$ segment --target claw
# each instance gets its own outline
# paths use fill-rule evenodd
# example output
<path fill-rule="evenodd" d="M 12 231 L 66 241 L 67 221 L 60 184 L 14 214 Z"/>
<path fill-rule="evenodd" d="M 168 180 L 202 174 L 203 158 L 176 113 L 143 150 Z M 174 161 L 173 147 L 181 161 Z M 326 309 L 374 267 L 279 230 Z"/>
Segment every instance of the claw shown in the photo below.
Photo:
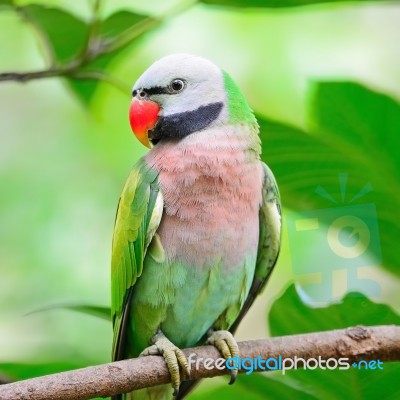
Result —
<path fill-rule="evenodd" d="M 212 345 L 218 349 L 226 360 L 230 358 L 237 357 L 239 356 L 239 349 L 236 341 L 233 336 L 229 331 L 219 330 L 220 331 L 215 331 L 211 333 L 206 342 L 208 344 Z M 238 371 L 237 368 L 231 371 L 231 378 L 229 382 L 230 385 L 234 383 L 237 377 Z"/>
<path fill-rule="evenodd" d="M 227 383 L 230 385 L 234 384 L 237 378 L 238 373 L 238 369 L 234 369 L 233 371 L 232 369 L 230 381 Z"/>
<path fill-rule="evenodd" d="M 185 354 L 167 338 L 165 336 L 160 330 L 153 338 L 151 342 L 155 343 L 143 350 L 140 356 L 157 355 L 162 355 L 166 363 L 171 376 L 171 380 L 173 389 L 173 395 L 175 398 L 178 394 L 179 388 L 181 381 L 179 367 L 181 367 L 187 376 L 190 377 L 190 371 L 188 362 Z"/>

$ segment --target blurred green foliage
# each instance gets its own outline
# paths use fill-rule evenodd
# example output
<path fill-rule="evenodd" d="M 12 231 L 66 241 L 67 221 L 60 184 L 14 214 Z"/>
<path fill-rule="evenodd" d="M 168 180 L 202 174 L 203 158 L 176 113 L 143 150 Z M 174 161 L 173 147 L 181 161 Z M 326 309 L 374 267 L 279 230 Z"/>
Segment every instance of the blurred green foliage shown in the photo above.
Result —
<path fill-rule="evenodd" d="M 170 52 L 191 52 L 210 58 L 236 78 L 259 117 L 264 158 L 277 177 L 288 223 L 293 223 L 296 215 L 325 208 L 328 202 L 315 192 L 319 186 L 342 204 L 338 176 L 347 173 L 346 203 L 368 183 L 373 189 L 353 204 L 373 203 L 377 209 L 380 243 L 365 254 L 366 274 L 380 286 L 380 295 L 372 300 L 356 294 L 343 297 L 350 288 L 333 276 L 332 285 L 341 286 L 331 301 L 338 304 L 317 304 L 305 294 L 303 282 L 310 278 L 305 267 L 303 276 L 291 268 L 293 247 L 284 228 L 282 254 L 267 289 L 242 324 L 237 337 L 250 339 L 268 333 L 261 317 L 272 307 L 268 323 L 270 334 L 278 335 L 338 328 L 356 324 L 399 323 L 400 300 L 397 243 L 400 227 L 397 207 L 400 199 L 400 49 L 398 45 L 400 9 L 399 2 L 369 1 L 271 1 L 203 0 L 134 1 L 0 0 L 0 71 L 40 71 L 38 76 L 56 79 L 32 80 L 24 86 L 11 82 L 0 82 L 0 221 L 0 294 L 0 342 L 0 375 L 16 380 L 108 361 L 111 347 L 111 327 L 107 321 L 57 308 L 54 304 L 102 315 L 109 303 L 109 257 L 114 214 L 120 191 L 130 167 L 145 150 L 131 137 L 126 119 L 131 84 L 152 61 Z M 354 399 L 394 398 L 399 395 L 395 379 L 399 366 L 394 362 L 382 371 L 295 371 L 283 377 L 276 374 L 241 376 L 233 389 L 222 378 L 204 381 L 191 398 L 301 398 Z M 317 253 L 323 270 L 324 253 L 310 244 L 302 247 L 302 257 Z M 276 299 L 291 281 L 297 282 L 298 294 L 292 286 Z M 91 310 L 79 308 L 79 304 L 93 305 Z M 45 312 L 24 315 L 43 308 Z"/>
<path fill-rule="evenodd" d="M 335 329 L 343 329 L 350 326 L 363 325 L 367 326 L 380 325 L 400 324 L 400 316 L 395 313 L 391 308 L 384 304 L 374 303 L 362 294 L 352 292 L 346 295 L 339 303 L 330 305 L 326 307 L 314 308 L 306 306 L 299 298 L 295 286 L 290 286 L 276 302 L 272 306 L 268 317 L 271 328 L 271 334 L 274 336 L 280 336 L 303 333 L 309 333 L 317 331 L 325 331 Z"/>
<path fill-rule="evenodd" d="M 281 193 L 287 207 L 301 211 L 326 207 L 327 199 L 316 195 L 315 190 L 319 185 L 335 199 L 344 204 L 361 204 L 372 202 L 377 206 L 380 235 L 380 246 L 372 247 L 375 252 L 383 253 L 383 265 L 399 276 L 398 262 L 399 258 L 396 245 L 399 232 L 399 223 L 395 217 L 400 199 L 400 104 L 386 95 L 375 92 L 358 84 L 350 82 L 314 82 L 310 103 L 310 115 L 312 124 L 307 132 L 258 117 L 260 123 L 264 158 L 277 176 Z M 344 171 L 348 176 L 343 199 L 337 175 Z M 367 183 L 372 190 L 358 197 L 359 193 Z"/>
<path fill-rule="evenodd" d="M 351 1 L 352 2 L 356 1 L 361 2 L 365 1 L 367 2 L 371 2 L 371 0 L 248 0 L 250 1 L 242 0 L 200 0 L 204 3 L 209 4 L 214 4 L 228 7 L 251 8 L 276 8 L 295 7 L 312 5 L 324 3 L 343 3 L 347 1 Z"/>

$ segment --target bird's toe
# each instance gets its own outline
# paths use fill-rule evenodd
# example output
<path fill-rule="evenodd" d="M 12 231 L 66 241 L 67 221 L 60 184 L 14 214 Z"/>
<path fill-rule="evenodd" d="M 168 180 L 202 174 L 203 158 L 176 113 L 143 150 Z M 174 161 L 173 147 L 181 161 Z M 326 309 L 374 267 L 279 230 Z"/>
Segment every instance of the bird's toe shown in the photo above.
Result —
<path fill-rule="evenodd" d="M 221 353 L 226 360 L 230 358 L 239 357 L 239 350 L 238 345 L 235 339 L 232 334 L 228 331 L 224 330 L 220 330 L 218 331 L 213 331 L 209 336 L 206 343 L 215 346 Z M 235 381 L 238 373 L 238 369 L 236 368 L 231 371 L 231 378 L 229 384 L 233 384 Z"/>

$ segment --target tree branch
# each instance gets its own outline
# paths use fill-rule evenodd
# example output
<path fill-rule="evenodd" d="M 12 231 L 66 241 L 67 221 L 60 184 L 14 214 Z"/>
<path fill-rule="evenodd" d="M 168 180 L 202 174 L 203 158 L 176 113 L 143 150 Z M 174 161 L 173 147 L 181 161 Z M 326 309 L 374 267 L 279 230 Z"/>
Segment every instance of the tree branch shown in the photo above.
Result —
<path fill-rule="evenodd" d="M 82 400 L 97 397 L 103 397 L 170 382 L 170 375 L 162 357 L 157 355 L 120 361 L 26 380 L 0 386 L 0 400 Z M 361 360 L 400 361 L 400 326 L 388 326 L 366 327 L 359 326 L 354 328 L 307 334 L 279 337 L 268 339 L 239 342 L 240 354 L 242 359 L 248 357 L 252 359 L 260 356 L 264 359 L 271 357 L 293 358 L 297 356 L 305 359 L 321 357 L 326 360 L 330 358 L 338 359 L 344 357 L 349 358 L 350 363 Z M 196 358 L 211 358 L 215 360 L 221 356 L 213 346 L 203 346 L 184 350 L 186 355 L 194 354 Z M 191 379 L 212 377 L 225 374 L 230 371 L 215 369 L 206 369 L 201 362 L 197 370 L 192 364 L 191 373 Z M 187 380 L 188 376 L 182 379 Z"/>

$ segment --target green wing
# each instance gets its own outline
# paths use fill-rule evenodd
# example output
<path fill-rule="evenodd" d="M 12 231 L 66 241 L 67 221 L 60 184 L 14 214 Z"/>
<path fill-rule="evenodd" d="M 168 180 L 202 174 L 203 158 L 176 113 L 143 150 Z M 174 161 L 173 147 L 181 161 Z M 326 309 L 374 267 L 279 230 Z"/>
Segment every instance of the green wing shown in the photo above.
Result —
<path fill-rule="evenodd" d="M 158 183 L 158 173 L 149 167 L 143 157 L 133 168 L 126 182 L 120 198 L 115 224 L 112 247 L 111 280 L 112 288 L 111 315 L 114 329 L 113 346 L 113 361 L 123 358 L 124 346 L 128 311 L 133 287 L 138 277 L 142 274 L 143 264 L 147 249 L 160 223 L 163 207 L 163 202 Z"/>
<path fill-rule="evenodd" d="M 276 181 L 272 172 L 266 164 L 262 163 L 264 174 L 262 201 L 259 214 L 259 242 L 255 274 L 249 294 L 236 320 L 230 329 L 231 332 L 235 332 L 239 324 L 253 303 L 258 294 L 262 291 L 265 286 L 276 263 L 279 254 L 281 235 L 281 207 L 279 191 Z"/>

